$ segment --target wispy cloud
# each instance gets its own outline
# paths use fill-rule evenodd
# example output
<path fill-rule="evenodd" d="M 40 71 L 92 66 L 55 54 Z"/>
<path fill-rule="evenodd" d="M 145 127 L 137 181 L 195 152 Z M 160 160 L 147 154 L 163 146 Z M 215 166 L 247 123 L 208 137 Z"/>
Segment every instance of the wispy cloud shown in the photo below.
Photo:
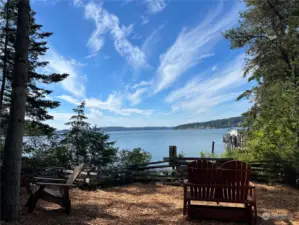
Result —
<path fill-rule="evenodd" d="M 140 19 L 141 17 L 141 25 L 144 25 L 149 23 L 149 18 L 145 16 L 141 16 Z"/>
<path fill-rule="evenodd" d="M 123 107 L 123 103 L 125 100 L 125 96 L 122 95 L 118 93 L 111 93 L 106 100 L 101 100 L 97 98 L 93 98 L 77 99 L 74 98 L 66 95 L 58 96 L 58 98 L 62 99 L 72 104 L 77 105 L 82 101 L 84 100 L 86 104 L 86 107 L 96 109 L 106 110 L 113 113 L 124 116 L 129 116 L 133 114 L 143 115 L 144 116 L 148 116 L 150 115 L 155 111 L 151 110 L 146 110 L 135 108 L 129 108 Z"/>
<path fill-rule="evenodd" d="M 167 5 L 165 0 L 145 0 L 146 3 L 148 8 L 149 13 L 154 14 L 162 11 L 166 8 L 166 4 Z"/>
<path fill-rule="evenodd" d="M 224 14 L 222 18 L 218 18 L 222 9 L 222 3 L 220 3 L 216 9 L 202 21 L 199 25 L 192 29 L 183 29 L 180 33 L 175 42 L 160 58 L 160 64 L 157 70 L 153 85 L 155 93 L 159 92 L 173 84 L 177 79 L 189 69 L 199 63 L 205 58 L 213 55 L 213 50 L 218 41 L 222 39 L 221 32 L 235 23 L 238 16 L 238 11 L 237 7 L 233 7 L 227 14 Z"/>
<path fill-rule="evenodd" d="M 73 0 L 73 5 L 77 7 L 79 7 L 83 5 L 83 0 Z"/>
<path fill-rule="evenodd" d="M 131 32 L 133 28 L 133 25 L 129 25 L 128 28 L 122 25 L 121 27 L 120 22 L 117 16 L 113 14 L 108 12 L 104 7 L 103 9 L 103 4 L 97 4 L 93 2 L 89 2 L 89 3 L 85 5 L 85 18 L 94 22 L 96 26 L 96 30 L 94 31 L 89 39 L 87 44 L 91 51 L 91 54 L 95 54 L 99 52 L 104 45 L 104 36 L 107 32 L 113 37 L 114 43 L 115 48 L 120 55 L 125 58 L 131 66 L 136 67 L 141 67 L 146 65 L 145 55 L 140 49 L 139 47 L 133 45 L 127 38 L 127 37 Z"/>
<path fill-rule="evenodd" d="M 70 103 L 75 105 L 79 105 L 80 104 L 80 100 L 77 99 L 72 97 L 73 96 L 65 95 L 60 95 L 62 96 L 57 96 L 57 98 L 64 100 Z"/>
<path fill-rule="evenodd" d="M 244 54 L 238 56 L 227 64 L 227 66 L 219 70 L 223 72 L 217 72 L 217 76 L 211 76 L 210 71 L 205 72 L 197 76 L 186 83 L 183 87 L 173 91 L 166 97 L 165 101 L 172 104 L 173 111 L 183 110 L 184 111 L 190 111 L 194 112 L 198 114 L 205 112 L 215 106 L 224 102 L 231 101 L 235 99 L 241 93 L 233 90 L 241 85 L 246 83 L 246 80 L 242 77 L 244 64 Z M 207 79 L 203 80 L 203 77 L 212 77 Z"/>
<path fill-rule="evenodd" d="M 156 49 L 157 44 L 159 41 L 161 36 L 160 35 L 161 31 L 164 27 L 164 25 L 160 25 L 154 30 L 153 31 L 144 41 L 141 48 L 144 53 L 146 57 L 147 62 L 148 61 L 154 52 L 154 49 Z"/>
<path fill-rule="evenodd" d="M 149 81 L 141 81 L 141 82 L 134 85 L 133 86 L 132 88 L 134 89 L 140 87 L 148 86 L 152 83 Z"/>
<path fill-rule="evenodd" d="M 86 81 L 86 77 L 81 75 L 79 71 L 79 67 L 85 66 L 73 59 L 68 59 L 61 55 L 56 51 L 54 50 L 53 45 L 48 51 L 44 57 L 43 55 L 42 59 L 49 62 L 49 63 L 46 68 L 43 68 L 44 72 L 53 73 L 65 73 L 69 74 L 68 78 L 62 81 L 61 83 L 63 88 L 74 95 L 78 97 L 81 97 L 85 95 L 85 91 L 86 89 L 85 85 L 87 80 Z"/>
<path fill-rule="evenodd" d="M 147 92 L 147 88 L 142 88 L 138 89 L 133 93 L 128 94 L 127 99 L 130 101 L 132 105 L 136 105 L 142 101 L 142 95 Z"/>

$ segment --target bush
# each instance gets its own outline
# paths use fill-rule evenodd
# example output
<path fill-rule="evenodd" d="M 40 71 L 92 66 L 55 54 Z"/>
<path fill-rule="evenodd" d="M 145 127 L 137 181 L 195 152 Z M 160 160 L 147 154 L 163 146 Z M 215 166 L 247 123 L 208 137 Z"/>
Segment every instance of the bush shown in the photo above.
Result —
<path fill-rule="evenodd" d="M 119 153 L 119 162 L 121 165 L 125 165 L 136 164 L 146 163 L 150 162 L 150 161 L 152 157 L 150 153 L 145 151 L 140 148 L 135 148 L 131 151 L 127 150 L 121 150 Z"/>

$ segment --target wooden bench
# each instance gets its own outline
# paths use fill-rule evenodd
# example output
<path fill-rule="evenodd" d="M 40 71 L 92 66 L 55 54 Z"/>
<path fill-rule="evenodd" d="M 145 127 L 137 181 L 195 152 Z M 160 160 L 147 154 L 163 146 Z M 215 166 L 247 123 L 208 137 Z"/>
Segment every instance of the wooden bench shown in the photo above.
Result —
<path fill-rule="evenodd" d="M 233 221 L 246 221 L 250 224 L 256 224 L 257 212 L 255 194 L 255 188 L 252 182 L 250 182 L 250 169 L 249 165 L 243 162 L 234 160 L 226 162 L 218 169 L 215 164 L 207 160 L 198 160 L 188 164 L 188 182 L 184 186 L 184 209 L 183 213 L 187 219 L 195 218 L 204 220 L 207 219 Z M 199 201 L 214 202 L 218 204 L 221 202 L 228 203 L 236 203 L 244 205 L 244 207 L 213 206 L 193 204 Z"/>

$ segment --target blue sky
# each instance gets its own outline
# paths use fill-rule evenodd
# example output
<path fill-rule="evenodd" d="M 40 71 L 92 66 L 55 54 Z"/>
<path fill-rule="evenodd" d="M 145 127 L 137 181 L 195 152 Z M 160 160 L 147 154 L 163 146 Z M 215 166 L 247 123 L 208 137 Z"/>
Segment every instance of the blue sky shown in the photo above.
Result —
<path fill-rule="evenodd" d="M 142 0 L 105 1 L 91 0 L 32 0 L 32 7 L 37 13 L 36 18 L 38 23 L 42 24 L 44 31 L 54 32 L 53 36 L 48 39 L 50 49 L 43 58 L 50 62 L 49 66 L 43 69 L 45 73 L 57 72 L 71 74 L 68 78 L 60 84 L 50 85 L 53 92 L 49 98 L 61 101 L 61 106 L 50 112 L 55 119 L 47 123 L 59 129 L 66 128 L 65 124 L 72 114 L 72 109 L 82 101 L 86 100 L 86 113 L 91 124 L 102 126 L 172 126 L 184 123 L 201 121 L 238 116 L 250 107 L 250 103 L 245 100 L 235 102 L 236 97 L 250 86 L 242 76 L 244 64 L 244 50 L 231 50 L 228 40 L 224 39 L 220 32 L 237 25 L 239 11 L 244 10 L 244 5 L 237 0 L 215 1 L 206 0 L 190 1 Z"/>

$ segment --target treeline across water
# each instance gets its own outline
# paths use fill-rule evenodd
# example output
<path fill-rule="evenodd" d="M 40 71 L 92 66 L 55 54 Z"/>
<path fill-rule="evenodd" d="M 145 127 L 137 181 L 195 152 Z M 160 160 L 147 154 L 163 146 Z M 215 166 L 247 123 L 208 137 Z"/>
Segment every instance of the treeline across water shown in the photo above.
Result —
<path fill-rule="evenodd" d="M 225 119 L 221 119 L 204 122 L 198 122 L 185 124 L 177 126 L 174 129 L 182 130 L 187 129 L 197 129 L 216 128 L 225 128 L 238 127 L 243 121 L 243 117 L 239 116 L 241 117 L 234 117 Z"/>

